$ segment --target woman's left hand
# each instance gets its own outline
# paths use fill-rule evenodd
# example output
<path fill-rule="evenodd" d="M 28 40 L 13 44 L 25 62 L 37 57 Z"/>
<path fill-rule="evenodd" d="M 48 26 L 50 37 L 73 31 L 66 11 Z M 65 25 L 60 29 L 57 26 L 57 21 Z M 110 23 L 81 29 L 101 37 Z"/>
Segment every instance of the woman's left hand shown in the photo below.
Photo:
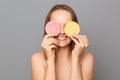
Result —
<path fill-rule="evenodd" d="M 74 41 L 75 44 L 74 47 L 72 51 L 72 56 L 78 57 L 81 56 L 81 55 L 89 45 L 88 39 L 87 39 L 86 35 L 75 35 L 70 38 Z"/>

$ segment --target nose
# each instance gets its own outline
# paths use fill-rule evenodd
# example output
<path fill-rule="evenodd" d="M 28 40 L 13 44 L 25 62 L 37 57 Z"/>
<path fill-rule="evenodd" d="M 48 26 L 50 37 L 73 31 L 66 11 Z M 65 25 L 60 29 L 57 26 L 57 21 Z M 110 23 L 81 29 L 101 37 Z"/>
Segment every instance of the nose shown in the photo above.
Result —
<path fill-rule="evenodd" d="M 65 26 L 61 25 L 61 30 L 60 34 L 64 34 L 64 27 Z"/>

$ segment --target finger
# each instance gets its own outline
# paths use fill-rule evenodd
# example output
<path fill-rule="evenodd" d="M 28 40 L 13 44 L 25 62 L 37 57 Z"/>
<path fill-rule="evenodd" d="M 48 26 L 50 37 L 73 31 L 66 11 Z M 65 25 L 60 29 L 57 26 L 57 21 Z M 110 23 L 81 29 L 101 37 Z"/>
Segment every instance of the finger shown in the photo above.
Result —
<path fill-rule="evenodd" d="M 79 38 L 81 38 L 81 35 L 74 35 L 73 37 L 77 39 L 79 42 Z"/>
<path fill-rule="evenodd" d="M 57 40 L 53 38 L 49 38 L 48 41 L 47 39 L 45 44 L 48 44 L 46 43 L 50 44 L 49 43 L 54 44 L 58 45 L 59 44 Z"/>
<path fill-rule="evenodd" d="M 53 38 L 53 36 L 51 35 L 45 35 L 43 39 L 43 41 L 44 41 L 49 38 Z"/>
<path fill-rule="evenodd" d="M 81 35 L 74 35 L 73 37 L 77 39 L 79 41 L 77 42 L 82 42 L 81 39 L 82 39 Z"/>
<path fill-rule="evenodd" d="M 54 44 L 50 45 L 47 47 L 50 49 L 57 49 L 57 46 Z"/>
<path fill-rule="evenodd" d="M 74 42 L 75 44 L 79 44 L 78 40 L 74 37 L 72 35 L 71 38 Z"/>
<path fill-rule="evenodd" d="M 78 39 L 83 36 L 84 36 L 85 39 L 84 40 L 88 43 L 89 43 L 87 39 L 86 35 L 74 35 L 74 37 L 78 38 Z"/>
<path fill-rule="evenodd" d="M 48 46 L 44 49 L 46 55 L 48 56 L 51 55 L 51 50 L 54 54 L 53 50 L 54 52 L 57 48 L 57 46 L 53 44 Z"/>
<path fill-rule="evenodd" d="M 84 40 L 83 41 L 82 36 L 78 36 L 78 40 L 82 48 L 84 48 L 85 47 Z"/>
<path fill-rule="evenodd" d="M 58 45 L 58 41 L 53 38 L 49 38 L 47 39 L 42 43 L 42 47 L 44 47 L 44 48 L 52 44 Z"/>
<path fill-rule="evenodd" d="M 46 51 L 50 52 L 49 51 L 51 52 L 51 50 L 54 54 L 53 50 L 57 50 L 57 46 L 53 44 L 53 45 L 48 46 L 46 50 Z"/>
<path fill-rule="evenodd" d="M 57 45 L 55 44 L 47 44 L 49 45 L 44 45 L 43 48 L 44 50 L 49 52 L 50 51 L 53 49 L 57 49 Z"/>
<path fill-rule="evenodd" d="M 72 36 L 76 38 L 76 39 L 79 38 L 80 35 L 74 35 Z"/>
<path fill-rule="evenodd" d="M 84 35 L 84 39 L 85 39 L 88 45 L 89 45 L 89 43 L 88 39 L 86 35 Z"/>
<path fill-rule="evenodd" d="M 74 35 L 74 37 L 78 39 L 78 41 L 81 45 L 83 48 L 87 47 L 88 45 L 86 41 L 83 36 L 84 35 Z"/>
<path fill-rule="evenodd" d="M 81 49 L 85 47 L 85 46 L 81 37 L 82 36 L 76 36 L 78 35 L 74 36 L 73 37 L 74 41 L 77 46 L 81 48 Z"/>
<path fill-rule="evenodd" d="M 88 43 L 86 41 L 84 36 L 81 36 L 84 46 L 86 49 L 88 47 Z"/>

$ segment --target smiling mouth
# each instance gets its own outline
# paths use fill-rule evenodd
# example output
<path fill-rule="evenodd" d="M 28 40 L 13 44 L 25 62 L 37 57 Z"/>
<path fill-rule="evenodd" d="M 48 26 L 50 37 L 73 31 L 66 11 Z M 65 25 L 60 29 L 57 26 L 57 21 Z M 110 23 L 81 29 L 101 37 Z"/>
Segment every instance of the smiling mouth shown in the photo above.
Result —
<path fill-rule="evenodd" d="M 58 40 L 62 41 L 66 39 L 66 36 L 61 35 L 63 36 L 59 35 L 57 38 Z"/>

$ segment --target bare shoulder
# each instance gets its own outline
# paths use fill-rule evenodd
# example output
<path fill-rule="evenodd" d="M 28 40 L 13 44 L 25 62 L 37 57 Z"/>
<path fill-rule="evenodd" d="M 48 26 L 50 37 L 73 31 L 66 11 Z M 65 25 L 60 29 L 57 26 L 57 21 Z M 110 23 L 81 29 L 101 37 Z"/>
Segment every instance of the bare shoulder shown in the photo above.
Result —
<path fill-rule="evenodd" d="M 94 72 L 94 58 L 93 54 L 89 52 L 85 52 L 82 56 L 81 60 L 82 68 L 82 74 L 84 79 L 87 80 L 93 80 Z"/>
<path fill-rule="evenodd" d="M 94 55 L 93 54 L 89 52 L 85 52 L 82 56 L 82 62 L 83 64 L 87 62 L 88 63 L 89 62 L 90 63 L 94 63 Z"/>
<path fill-rule="evenodd" d="M 43 80 L 45 71 L 45 65 L 46 67 L 44 59 L 44 53 L 42 52 L 35 52 L 37 53 L 33 53 L 31 56 L 31 68 L 32 80 Z"/>
<path fill-rule="evenodd" d="M 40 62 L 44 64 L 45 63 L 44 54 L 43 52 L 35 52 L 37 53 L 33 53 L 31 56 L 31 63 L 40 63 Z"/>
<path fill-rule="evenodd" d="M 36 60 L 42 58 L 43 58 L 43 52 L 35 52 L 37 53 L 33 53 L 31 56 L 31 59 Z"/>

